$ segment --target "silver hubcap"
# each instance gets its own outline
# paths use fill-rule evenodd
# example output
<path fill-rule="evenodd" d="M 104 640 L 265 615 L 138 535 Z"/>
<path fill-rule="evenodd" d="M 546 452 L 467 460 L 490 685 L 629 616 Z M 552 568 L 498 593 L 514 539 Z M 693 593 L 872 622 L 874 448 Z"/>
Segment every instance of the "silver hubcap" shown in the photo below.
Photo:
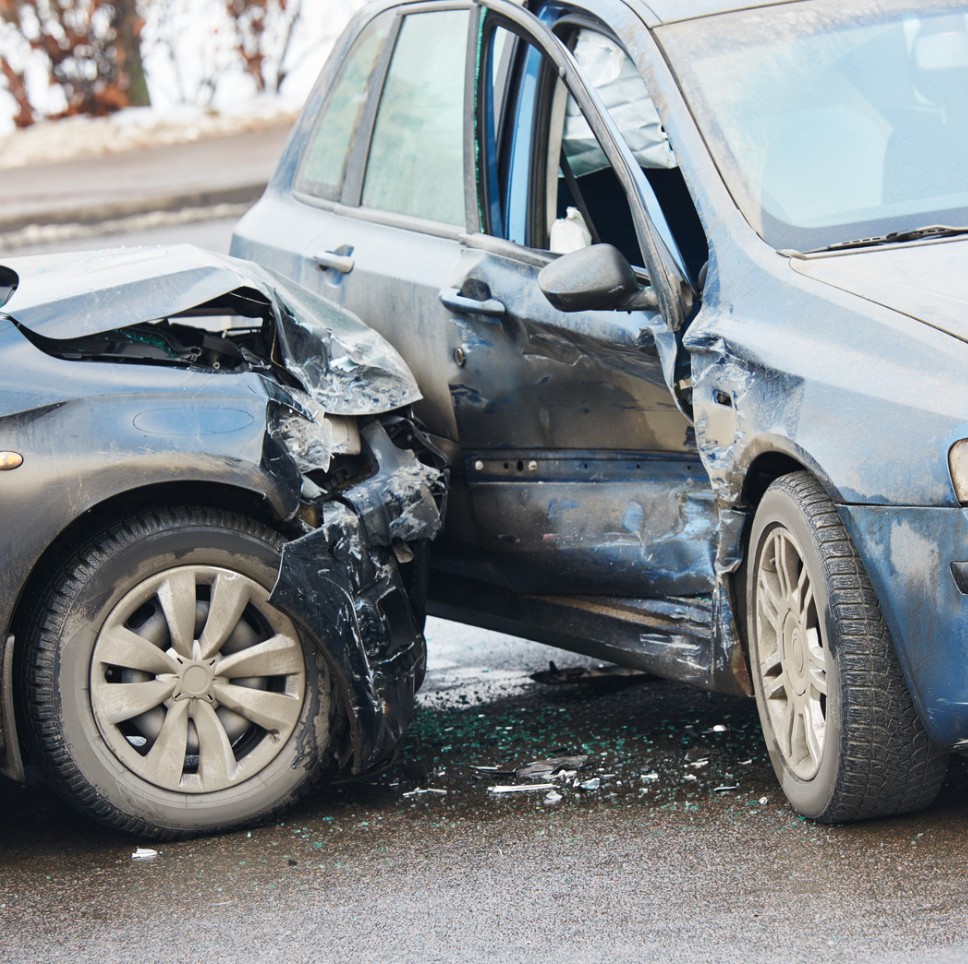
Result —
<path fill-rule="evenodd" d="M 113 608 L 99 632 L 92 655 L 90 700 L 94 718 L 107 745 L 126 768 L 157 787 L 182 792 L 212 792 L 237 784 L 264 770 L 281 751 L 298 722 L 305 696 L 306 672 L 301 646 L 292 623 L 267 602 L 268 592 L 254 580 L 225 568 L 201 565 L 170 569 L 142 582 Z"/>
<path fill-rule="evenodd" d="M 763 547 L 756 576 L 755 615 L 760 678 L 770 722 L 786 764 L 800 779 L 809 780 L 817 775 L 821 763 L 826 735 L 826 706 L 827 690 L 826 655 L 813 590 L 800 547 L 788 529 L 777 527 L 769 533 Z"/>

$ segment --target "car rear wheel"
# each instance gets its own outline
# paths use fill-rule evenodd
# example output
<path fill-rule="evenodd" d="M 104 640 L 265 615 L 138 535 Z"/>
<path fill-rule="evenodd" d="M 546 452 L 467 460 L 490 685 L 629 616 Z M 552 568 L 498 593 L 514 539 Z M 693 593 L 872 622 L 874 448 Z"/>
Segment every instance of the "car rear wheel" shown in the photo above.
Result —
<path fill-rule="evenodd" d="M 278 566 L 281 536 L 263 525 L 234 514 L 210 509 L 183 507 L 135 515 L 96 532 L 62 563 L 39 602 L 27 638 L 24 697 L 29 729 L 41 762 L 57 787 L 79 809 L 121 830 L 165 839 L 249 824 L 287 805 L 311 784 L 329 740 L 330 687 L 324 666 L 287 617 L 268 603 Z"/>
<path fill-rule="evenodd" d="M 770 486 L 757 509 L 750 541 L 747 586 L 747 623 L 750 640 L 750 660 L 761 724 L 774 770 L 790 803 L 802 814 L 826 822 L 843 822 L 918 810 L 933 802 L 944 780 L 948 752 L 929 740 L 908 693 L 889 633 L 865 570 L 831 500 L 813 476 L 803 472 L 783 477 Z"/>

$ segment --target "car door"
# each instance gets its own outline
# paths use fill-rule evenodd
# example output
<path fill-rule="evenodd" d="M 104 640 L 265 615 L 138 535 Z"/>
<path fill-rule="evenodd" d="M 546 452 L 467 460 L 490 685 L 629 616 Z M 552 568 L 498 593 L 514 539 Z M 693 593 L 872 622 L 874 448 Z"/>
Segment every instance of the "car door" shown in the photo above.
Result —
<path fill-rule="evenodd" d="M 647 263 L 659 291 L 659 273 L 679 270 L 684 286 L 693 261 L 704 261 L 704 241 L 681 231 L 685 254 L 669 229 L 655 194 L 625 144 L 603 136 L 620 129 L 598 96 L 576 98 L 593 86 L 562 46 L 537 19 L 508 3 L 484 3 L 477 28 L 474 151 L 480 230 L 467 238 L 462 284 L 448 293 L 469 299 L 463 307 L 450 304 L 453 323 L 461 332 L 459 377 L 451 385 L 464 469 L 481 549 L 497 580 L 519 592 L 588 593 L 641 598 L 704 593 L 711 587 L 716 517 L 712 491 L 697 454 L 693 429 L 669 390 L 676 377 L 677 339 L 659 310 L 560 312 L 539 291 L 538 272 L 553 260 L 551 236 L 588 220 L 597 240 L 616 244 L 644 276 Z M 630 81 L 625 61 L 645 94 L 634 67 L 603 24 L 590 24 L 586 15 L 565 32 L 574 46 L 584 36 L 603 38 Z M 587 177 L 577 170 L 582 155 L 598 154 Z M 570 163 L 562 146 L 569 137 L 577 145 Z M 548 15 L 569 27 L 558 4 Z M 663 250 L 664 261 L 643 252 L 646 247 Z M 640 175 L 638 191 L 627 175 L 631 168 Z M 667 144 L 666 173 L 676 165 Z"/>

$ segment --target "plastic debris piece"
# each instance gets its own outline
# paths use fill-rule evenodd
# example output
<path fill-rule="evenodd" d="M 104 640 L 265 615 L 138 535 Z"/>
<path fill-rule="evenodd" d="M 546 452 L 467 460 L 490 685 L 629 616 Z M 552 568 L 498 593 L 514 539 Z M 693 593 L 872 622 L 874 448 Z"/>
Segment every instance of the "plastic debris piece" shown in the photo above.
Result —
<path fill-rule="evenodd" d="M 601 786 L 601 779 L 597 777 L 594 777 L 579 784 L 579 788 L 586 791 L 593 791 L 598 790 Z"/>
<path fill-rule="evenodd" d="M 640 778 L 643 783 L 647 783 L 656 782 L 659 780 L 659 774 L 655 771 L 651 771 L 646 773 L 641 774 Z"/>
<path fill-rule="evenodd" d="M 533 783 L 535 784 L 511 785 L 497 785 L 488 787 L 488 792 L 496 794 L 536 792 L 541 791 L 556 790 L 556 785 L 552 783 Z"/>
<path fill-rule="evenodd" d="M 760 805 L 766 805 L 769 801 L 768 797 L 763 797 L 759 798 L 759 801 L 758 801 Z"/>
<path fill-rule="evenodd" d="M 727 732 L 728 728 L 725 724 L 716 724 L 711 728 L 711 732 L 716 733 L 723 733 Z"/>
<path fill-rule="evenodd" d="M 516 775 L 515 769 L 509 769 L 505 767 L 493 766 L 470 766 L 476 772 L 494 777 L 501 777 L 510 778 Z"/>
<path fill-rule="evenodd" d="M 546 780 L 552 777 L 563 776 L 566 772 L 572 774 L 583 768 L 588 759 L 588 755 L 577 755 L 573 756 L 564 756 L 534 761 L 516 769 L 513 774 L 520 779 Z"/>
<path fill-rule="evenodd" d="M 733 791 L 740 789 L 738 785 L 722 785 L 714 788 L 714 792 L 719 793 Z"/>
<path fill-rule="evenodd" d="M 149 848 L 144 848 L 138 847 L 131 855 L 132 859 L 144 861 L 152 860 L 158 856 L 159 851 Z"/>
<path fill-rule="evenodd" d="M 752 761 L 752 758 L 742 761 L 739 762 L 739 765 L 743 766 L 747 766 L 752 764 L 753 760 Z"/>
<path fill-rule="evenodd" d="M 700 769 L 705 767 L 709 765 L 709 759 L 700 759 L 687 764 L 690 767 L 694 769 Z"/>
<path fill-rule="evenodd" d="M 411 791 L 403 792 L 402 797 L 412 797 L 429 794 L 432 795 L 447 795 L 448 791 L 444 789 L 432 788 L 422 788 L 418 787 Z"/>
<path fill-rule="evenodd" d="M 686 774 L 683 778 L 684 781 L 697 781 L 698 777 L 694 774 L 690 773 L 691 774 Z"/>
<path fill-rule="evenodd" d="M 549 669 L 533 673 L 529 676 L 533 681 L 549 685 L 582 684 L 589 685 L 638 683 L 657 678 L 652 674 L 640 670 L 627 667 L 604 665 L 589 667 L 572 667 L 559 669 L 553 661 L 549 661 Z"/>
<path fill-rule="evenodd" d="M 543 804 L 547 806 L 553 806 L 558 804 L 563 799 L 562 795 L 555 790 L 550 790 L 543 800 Z"/>

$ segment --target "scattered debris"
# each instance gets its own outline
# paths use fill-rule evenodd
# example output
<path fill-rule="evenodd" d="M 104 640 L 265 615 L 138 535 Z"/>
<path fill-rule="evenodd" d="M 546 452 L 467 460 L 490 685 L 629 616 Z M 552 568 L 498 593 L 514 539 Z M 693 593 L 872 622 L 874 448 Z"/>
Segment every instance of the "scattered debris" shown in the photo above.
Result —
<path fill-rule="evenodd" d="M 515 785 L 497 785 L 488 787 L 488 792 L 496 794 L 536 792 L 541 791 L 556 790 L 556 785 L 551 783 L 539 783 L 537 784 Z"/>
<path fill-rule="evenodd" d="M 542 803 L 547 806 L 553 806 L 558 804 L 563 799 L 562 795 L 555 790 L 551 790 L 545 797 Z"/>
<path fill-rule="evenodd" d="M 691 768 L 696 769 L 700 769 L 708 766 L 710 761 L 707 757 L 702 759 L 696 760 L 687 764 Z"/>
<path fill-rule="evenodd" d="M 584 767 L 588 759 L 588 755 L 574 755 L 533 761 L 515 770 L 514 775 L 520 779 L 529 779 L 546 780 L 553 777 L 557 777 L 561 779 L 571 779 L 577 771 Z"/>
<path fill-rule="evenodd" d="M 579 788 L 586 791 L 593 791 L 598 790 L 601 786 L 601 779 L 598 777 L 594 777 L 579 784 Z"/>
<path fill-rule="evenodd" d="M 739 789 L 739 785 L 724 785 L 715 787 L 713 792 L 721 793 L 738 790 Z"/>
<path fill-rule="evenodd" d="M 764 797 L 759 798 L 759 801 L 758 801 L 761 806 L 765 806 L 769 801 L 769 798 L 764 796 Z"/>
<path fill-rule="evenodd" d="M 431 795 L 438 795 L 440 796 L 447 795 L 448 791 L 444 789 L 434 788 L 422 788 L 418 787 L 411 791 L 403 792 L 402 797 L 412 797 L 430 794 Z"/>
<path fill-rule="evenodd" d="M 752 764 L 753 762 L 752 758 L 743 761 L 739 761 L 739 765 L 742 766 L 747 766 Z"/>
<path fill-rule="evenodd" d="M 707 748 L 700 746 L 689 747 L 685 754 L 685 758 L 687 762 L 698 762 L 702 761 L 709 762 L 710 754 Z"/>
<path fill-rule="evenodd" d="M 712 727 L 710 732 L 715 733 L 724 733 L 728 731 L 728 727 L 723 724 L 717 724 Z"/>
<path fill-rule="evenodd" d="M 654 675 L 638 669 L 611 665 L 603 665 L 591 667 L 572 667 L 559 669 L 553 661 L 549 661 L 549 669 L 530 674 L 530 680 L 549 685 L 582 684 L 586 685 L 638 683 L 657 678 Z"/>
<path fill-rule="evenodd" d="M 158 856 L 159 852 L 153 849 L 137 847 L 130 857 L 134 860 L 145 861 L 152 860 Z"/>
<path fill-rule="evenodd" d="M 640 778 L 643 783 L 648 783 L 657 782 L 659 779 L 659 774 L 655 771 L 651 771 L 646 773 L 641 774 Z"/>

